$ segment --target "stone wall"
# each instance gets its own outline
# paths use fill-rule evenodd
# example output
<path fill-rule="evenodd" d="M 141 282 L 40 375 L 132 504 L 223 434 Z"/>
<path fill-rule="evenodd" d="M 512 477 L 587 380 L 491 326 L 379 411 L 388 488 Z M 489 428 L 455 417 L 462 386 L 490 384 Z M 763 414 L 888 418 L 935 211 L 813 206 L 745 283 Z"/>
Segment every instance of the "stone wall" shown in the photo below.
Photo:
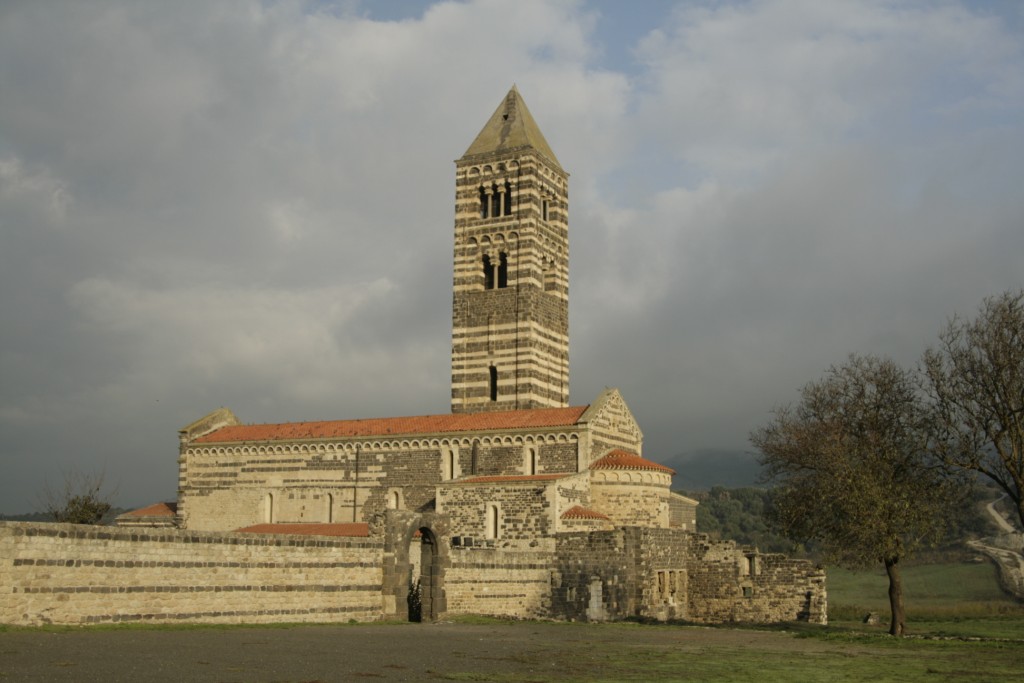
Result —
<path fill-rule="evenodd" d="M 707 536 L 674 529 L 649 529 L 633 527 L 611 531 L 568 533 L 559 534 L 555 556 L 556 569 L 552 579 L 552 617 L 594 621 L 630 618 L 677 619 L 706 623 L 739 622 L 771 623 L 789 621 L 826 622 L 827 597 L 824 571 L 807 561 L 789 559 L 781 555 L 763 555 L 752 549 L 739 548 L 732 542 L 711 542 Z"/>
<path fill-rule="evenodd" d="M 741 548 L 731 541 L 712 541 L 704 534 L 691 534 L 687 540 L 691 546 L 687 568 L 689 577 L 688 609 L 691 620 L 711 623 L 728 622 L 752 622 L 769 623 L 787 621 L 806 621 L 823 624 L 827 622 L 827 598 L 824 570 L 805 560 L 793 560 L 781 555 L 764 555 L 751 548 Z"/>
<path fill-rule="evenodd" d="M 642 433 L 631 412 L 620 394 L 615 389 L 606 389 L 594 402 L 580 420 L 588 423 L 590 435 L 589 449 L 584 455 L 588 458 L 579 469 L 583 469 L 612 450 L 619 448 L 642 456 Z"/>
<path fill-rule="evenodd" d="M 508 410 L 567 405 L 569 393 L 567 177 L 557 164 L 529 149 L 520 147 L 510 150 L 491 150 L 466 156 L 456 162 L 456 188 L 452 338 L 452 412 Z M 490 367 L 497 371 L 497 396 L 490 400 Z M 504 282 L 495 266 L 504 258 L 507 265 L 507 278 Z M 483 268 L 493 268 L 490 285 Z M 496 211 L 490 208 L 492 199 L 497 199 Z"/>
<path fill-rule="evenodd" d="M 539 464 L 537 473 L 577 472 L 578 450 L 578 442 L 564 442 L 542 445 L 539 449 Z"/>
<path fill-rule="evenodd" d="M 628 543 L 624 529 L 617 529 L 612 531 L 563 533 L 558 536 L 555 557 L 555 570 L 552 577 L 551 615 L 555 618 L 589 621 L 603 621 L 637 616 L 636 593 L 630 589 L 636 578 L 635 544 Z"/>
<path fill-rule="evenodd" d="M 592 470 L 591 475 L 591 495 L 594 508 L 606 514 L 619 526 L 669 527 L 669 475 L 655 472 Z"/>
<path fill-rule="evenodd" d="M 178 512 L 185 528 L 204 531 L 227 531 L 262 523 L 326 523 L 363 522 L 391 507 L 426 513 L 434 508 L 435 486 L 453 478 L 474 474 L 484 476 L 576 471 L 578 443 L 575 433 L 517 434 L 515 438 L 471 435 L 449 440 L 403 438 L 387 441 L 349 439 L 323 442 L 286 442 L 267 444 L 186 444 L 181 455 Z"/>
<path fill-rule="evenodd" d="M 671 492 L 668 499 L 669 507 L 669 526 L 673 528 L 678 528 L 682 530 L 694 532 L 698 531 L 696 522 L 698 501 L 679 494 L 675 492 Z"/>
<path fill-rule="evenodd" d="M 369 621 L 386 616 L 402 618 L 409 577 L 418 572 L 412 549 L 430 555 L 414 534 L 429 528 L 433 569 L 422 573 L 435 577 L 434 612 L 599 621 L 638 617 L 712 623 L 803 621 L 826 623 L 825 572 L 804 561 L 766 554 L 677 529 L 624 528 L 555 534 L 556 545 L 491 547 L 452 538 L 445 515 L 388 512 L 392 550 L 385 553 L 383 537 L 349 538 L 231 534 L 161 529 L 125 529 L 71 525 L 0 522 L 0 624 L 80 624 L 141 621 L 243 623 Z"/>
<path fill-rule="evenodd" d="M 474 539 L 476 545 L 488 544 L 492 547 L 535 547 L 539 544 L 549 545 L 554 529 L 553 514 L 555 491 L 551 480 L 533 480 L 525 477 L 519 481 L 455 484 L 438 488 L 437 510 L 450 518 L 452 529 L 458 529 L 460 534 Z"/>
<path fill-rule="evenodd" d="M 451 549 L 450 564 L 444 577 L 448 614 L 470 614 L 524 618 L 550 618 L 552 552 L 543 550 L 515 550 L 472 547 L 460 547 Z"/>
<path fill-rule="evenodd" d="M 382 570 L 382 541 L 378 538 L 341 538 L 210 533 L 165 529 L 125 529 L 74 525 L 0 522 L 0 624 L 81 624 L 136 621 L 236 623 L 369 621 L 381 617 Z"/>

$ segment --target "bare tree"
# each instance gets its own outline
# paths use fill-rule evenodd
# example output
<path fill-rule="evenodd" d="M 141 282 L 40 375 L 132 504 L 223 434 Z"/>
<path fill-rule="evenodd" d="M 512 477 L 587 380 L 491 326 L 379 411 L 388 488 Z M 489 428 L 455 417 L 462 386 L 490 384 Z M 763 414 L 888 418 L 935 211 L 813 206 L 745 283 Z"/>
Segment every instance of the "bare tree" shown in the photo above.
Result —
<path fill-rule="evenodd" d="M 751 433 L 751 441 L 761 452 L 767 479 L 777 485 L 772 518 L 791 539 L 802 542 L 815 541 L 827 560 L 852 569 L 883 564 L 889 577 L 890 634 L 902 637 L 906 623 L 899 563 L 920 544 L 940 538 L 951 493 L 959 489 L 943 474 L 929 454 L 927 413 L 913 375 L 888 359 L 851 355 L 844 365 L 831 367 L 822 379 L 804 386 L 798 405 L 775 409 L 773 421 Z"/>
<path fill-rule="evenodd" d="M 1003 490 L 1015 506 L 1020 527 L 1024 529 L 1024 361 L 1024 289 L 984 299 L 976 319 L 968 321 L 954 316 L 939 336 L 939 346 L 926 351 L 923 358 L 925 384 L 934 408 L 934 449 L 948 466 L 982 474 Z"/>
<path fill-rule="evenodd" d="M 63 486 L 56 490 L 45 483 L 42 495 L 44 510 L 53 517 L 54 522 L 95 525 L 100 524 L 103 518 L 112 507 L 110 500 L 114 494 L 114 490 L 105 490 L 105 471 L 89 474 L 74 470 L 63 473 Z"/>

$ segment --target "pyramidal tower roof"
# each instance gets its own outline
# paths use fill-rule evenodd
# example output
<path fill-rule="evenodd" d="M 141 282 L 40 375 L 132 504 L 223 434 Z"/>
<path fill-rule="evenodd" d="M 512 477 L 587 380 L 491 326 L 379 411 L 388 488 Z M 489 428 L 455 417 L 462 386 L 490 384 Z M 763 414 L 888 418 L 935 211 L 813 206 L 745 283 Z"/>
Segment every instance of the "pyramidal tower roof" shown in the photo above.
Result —
<path fill-rule="evenodd" d="M 504 152 L 523 147 L 530 147 L 541 153 L 557 166 L 561 166 L 533 118 L 517 88 L 514 84 L 508 93 L 462 157 L 467 157 L 498 152 Z"/>

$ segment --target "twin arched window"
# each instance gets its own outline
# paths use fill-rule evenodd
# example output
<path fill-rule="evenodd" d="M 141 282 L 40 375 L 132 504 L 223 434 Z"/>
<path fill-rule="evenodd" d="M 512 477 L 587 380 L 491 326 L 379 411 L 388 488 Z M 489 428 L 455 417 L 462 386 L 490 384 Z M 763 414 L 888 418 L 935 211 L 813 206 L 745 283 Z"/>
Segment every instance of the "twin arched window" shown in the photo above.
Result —
<path fill-rule="evenodd" d="M 480 186 L 479 190 L 480 206 L 480 217 L 484 219 L 512 215 L 512 189 L 509 181 Z"/>

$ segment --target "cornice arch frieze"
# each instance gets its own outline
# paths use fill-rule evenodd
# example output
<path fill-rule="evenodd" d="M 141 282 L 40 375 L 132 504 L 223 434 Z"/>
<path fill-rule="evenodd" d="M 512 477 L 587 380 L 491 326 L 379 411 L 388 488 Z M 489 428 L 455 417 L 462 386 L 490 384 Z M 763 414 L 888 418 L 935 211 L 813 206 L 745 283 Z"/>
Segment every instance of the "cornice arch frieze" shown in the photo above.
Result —
<path fill-rule="evenodd" d="M 561 431 L 540 433 L 486 434 L 475 436 L 421 437 L 397 438 L 388 440 L 372 439 L 357 441 L 313 443 L 289 442 L 254 444 L 250 443 L 226 445 L 188 447 L 183 453 L 189 457 L 226 456 L 282 456 L 295 455 L 353 457 L 357 450 L 363 452 L 386 452 L 448 448 L 470 448 L 475 443 L 486 446 L 509 446 L 534 445 L 577 442 L 580 436 L 575 432 Z"/>
<path fill-rule="evenodd" d="M 590 470 L 591 481 L 596 484 L 629 484 L 656 487 L 671 487 L 671 478 L 668 474 L 657 472 L 629 470 Z"/>

